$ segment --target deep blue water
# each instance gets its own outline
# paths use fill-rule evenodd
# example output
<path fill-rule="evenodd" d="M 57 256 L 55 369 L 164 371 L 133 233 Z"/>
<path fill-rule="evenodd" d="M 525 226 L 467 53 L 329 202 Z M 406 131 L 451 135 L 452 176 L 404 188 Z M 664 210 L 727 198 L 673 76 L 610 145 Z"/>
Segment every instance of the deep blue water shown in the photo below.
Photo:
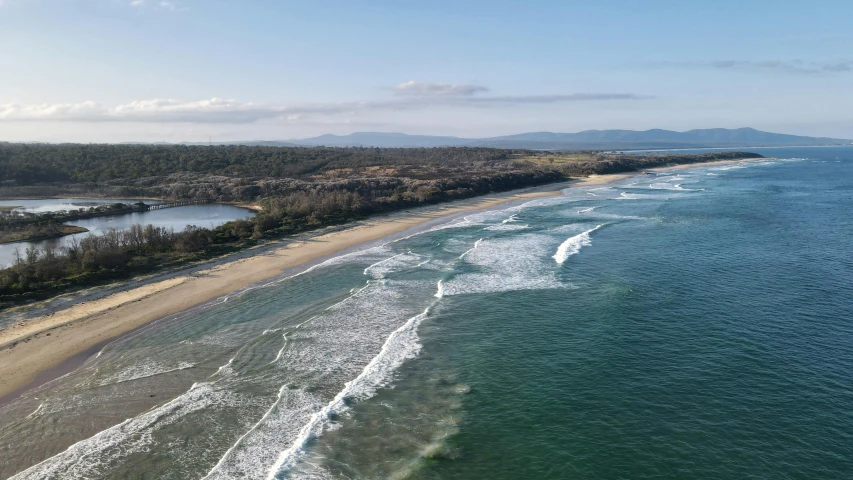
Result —
<path fill-rule="evenodd" d="M 160 323 L 113 344 L 79 370 L 0 410 L 0 456 L 15 461 L 0 476 L 48 459 L 15 478 L 343 478 L 492 479 L 546 478 L 611 479 L 853 479 L 853 166 L 853 147 L 760 150 L 779 159 L 735 165 L 717 165 L 634 177 L 611 185 L 568 189 L 564 195 L 461 218 L 441 227 L 327 262 L 303 274 L 255 288 Z"/>

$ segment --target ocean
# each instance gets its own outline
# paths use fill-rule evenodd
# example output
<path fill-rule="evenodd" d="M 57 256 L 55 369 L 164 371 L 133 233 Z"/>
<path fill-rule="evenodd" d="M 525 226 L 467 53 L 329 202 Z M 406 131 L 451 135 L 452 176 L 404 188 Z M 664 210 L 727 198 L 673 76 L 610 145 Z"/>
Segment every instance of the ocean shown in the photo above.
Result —
<path fill-rule="evenodd" d="M 78 369 L 0 408 L 0 476 L 18 479 L 217 479 L 234 478 L 367 479 L 850 479 L 853 470 L 853 147 L 817 148 L 755 149 L 773 159 L 642 174 L 606 185 L 569 188 L 561 195 L 453 218 L 448 222 L 336 257 L 153 324 L 106 346 Z"/>

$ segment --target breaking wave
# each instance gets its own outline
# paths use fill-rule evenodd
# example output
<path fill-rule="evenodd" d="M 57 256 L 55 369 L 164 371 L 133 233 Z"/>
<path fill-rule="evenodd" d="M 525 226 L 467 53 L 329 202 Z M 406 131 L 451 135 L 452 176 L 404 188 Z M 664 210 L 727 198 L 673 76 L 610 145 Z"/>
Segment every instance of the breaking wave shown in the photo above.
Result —
<path fill-rule="evenodd" d="M 599 224 L 599 225 L 591 229 L 569 238 L 560 245 L 552 258 L 559 264 L 562 264 L 571 256 L 579 253 L 582 247 L 591 245 L 591 239 L 590 234 L 603 226 L 603 224 Z"/>

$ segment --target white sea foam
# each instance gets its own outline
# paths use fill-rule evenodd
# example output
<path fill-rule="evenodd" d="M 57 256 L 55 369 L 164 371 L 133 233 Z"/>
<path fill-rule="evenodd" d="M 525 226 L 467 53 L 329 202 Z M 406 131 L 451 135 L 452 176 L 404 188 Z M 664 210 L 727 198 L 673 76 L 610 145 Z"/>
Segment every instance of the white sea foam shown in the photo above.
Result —
<path fill-rule="evenodd" d="M 231 404 L 235 406 L 241 402 L 228 392 L 216 390 L 211 383 L 193 384 L 187 392 L 167 403 L 98 433 L 90 438 L 77 442 L 64 451 L 49 458 L 11 477 L 15 480 L 42 480 L 48 478 L 76 479 L 81 478 L 103 478 L 108 476 L 110 465 L 134 454 L 147 451 L 154 442 L 152 434 L 158 429 L 171 424 L 185 415 L 216 405 Z"/>
<path fill-rule="evenodd" d="M 746 166 L 738 164 L 736 165 L 732 165 L 720 167 L 712 168 L 710 168 L 710 170 L 719 171 L 724 171 L 740 169 L 746 168 Z"/>
<path fill-rule="evenodd" d="M 233 371 L 232 367 L 233 363 L 237 356 L 230 358 L 227 363 L 219 367 L 215 373 L 210 376 L 212 377 L 215 375 L 224 375 L 229 374 Z"/>
<path fill-rule="evenodd" d="M 413 233 L 409 235 L 395 239 L 387 243 L 394 243 L 411 239 L 412 238 L 426 234 L 448 229 L 463 228 L 482 225 L 486 224 L 471 217 L 474 216 L 467 216 L 460 220 L 455 221 L 440 225 Z M 492 214 L 495 212 L 486 212 Z"/>
<path fill-rule="evenodd" d="M 622 192 L 619 197 L 616 198 L 616 200 L 628 200 L 651 199 L 664 199 L 669 198 L 665 195 L 645 194 L 641 194 Z"/>
<path fill-rule="evenodd" d="M 268 439 L 277 435 L 296 434 L 293 430 L 303 424 L 312 413 L 323 407 L 322 399 L 300 389 L 293 389 L 286 383 L 279 390 L 276 399 L 257 422 L 248 430 L 222 455 L 217 463 L 202 480 L 241 478 L 262 478 L 264 473 L 275 460 L 276 452 L 269 449 Z"/>
<path fill-rule="evenodd" d="M 377 262 L 367 267 L 364 271 L 364 275 L 370 276 L 374 278 L 383 278 L 388 274 L 398 270 L 402 267 L 411 267 L 413 263 L 421 260 L 422 256 L 410 252 L 401 253 Z"/>
<path fill-rule="evenodd" d="M 24 418 L 29 419 L 35 416 L 41 411 L 44 406 L 44 402 L 43 402 L 39 404 L 39 405 L 35 410 L 26 417 Z"/>
<path fill-rule="evenodd" d="M 461 261 L 464 257 L 472 252 L 477 249 L 478 246 L 482 243 L 484 239 L 480 237 L 480 239 L 476 241 L 472 247 L 464 252 L 458 257 Z"/>
<path fill-rule="evenodd" d="M 278 351 L 276 357 L 268 364 L 274 364 L 280 359 L 283 354 L 284 351 L 287 346 L 288 341 L 286 332 L 282 335 L 282 346 Z"/>
<path fill-rule="evenodd" d="M 522 230 L 530 228 L 530 226 L 526 224 L 497 224 L 499 225 L 494 225 L 484 228 L 484 230 L 491 231 L 515 231 Z"/>
<path fill-rule="evenodd" d="M 422 313 L 411 318 L 391 334 L 384 343 L 378 355 L 375 356 L 356 378 L 346 384 L 333 400 L 312 416 L 290 447 L 282 452 L 267 474 L 267 479 L 275 479 L 281 471 L 293 467 L 303 453 L 306 443 L 312 438 L 322 433 L 329 425 L 329 417 L 348 408 L 346 402 L 346 398 L 367 398 L 374 395 L 377 388 L 390 378 L 391 374 L 407 359 L 415 357 L 420 352 L 421 346 L 418 341 L 417 328 L 428 315 L 430 307 L 427 307 Z"/>
<path fill-rule="evenodd" d="M 223 329 L 203 336 L 193 340 L 188 340 L 184 343 L 187 345 L 205 345 L 216 346 L 226 348 L 231 348 L 238 347 L 244 344 L 245 339 L 239 335 L 235 335 L 235 332 L 229 329 Z"/>
<path fill-rule="evenodd" d="M 444 290 L 443 281 L 439 280 L 437 284 L 437 291 L 435 295 L 435 297 L 441 299 L 444 295 Z"/>
<path fill-rule="evenodd" d="M 482 223 L 479 219 L 475 219 L 473 215 L 469 215 L 459 220 L 444 224 L 436 226 L 424 231 L 416 233 L 415 235 L 419 235 L 425 233 L 440 231 L 449 229 L 464 228 L 475 226 L 482 225 Z"/>
<path fill-rule="evenodd" d="M 654 183 L 649 185 L 649 188 L 655 190 L 684 190 L 679 184 L 661 183 Z"/>
<path fill-rule="evenodd" d="M 592 211 L 597 208 L 597 206 L 594 206 L 590 207 L 578 210 L 577 213 L 587 213 Z"/>
<path fill-rule="evenodd" d="M 295 372 L 287 377 L 303 384 L 299 389 L 292 385 L 280 391 L 273 408 L 266 404 L 263 422 L 245 425 L 246 433 L 238 444 L 233 445 L 211 478 L 262 478 L 281 453 L 296 441 L 303 426 L 336 395 L 324 396 L 323 392 L 333 388 L 338 393 L 343 385 L 348 391 L 347 398 L 369 395 L 391 377 L 389 369 L 400 363 L 400 358 L 417 353 L 419 345 L 403 342 L 415 333 L 399 326 L 408 324 L 411 331 L 421 319 L 410 320 L 417 307 L 412 305 L 413 293 L 424 290 L 425 282 L 396 282 L 385 279 L 379 281 L 368 281 L 366 286 L 288 333 L 296 338 L 295 347 L 280 353 L 281 371 Z M 237 416 L 238 422 L 242 412 L 253 412 L 246 407 L 257 401 L 253 398 L 234 398 L 224 387 L 240 389 L 246 380 L 221 379 L 222 388 L 210 383 L 195 384 L 187 393 L 170 403 L 98 434 L 22 474 L 18 478 L 103 478 L 111 475 L 111 467 L 130 454 L 152 451 L 156 431 L 166 425 L 177 422 L 196 411 L 215 409 Z M 321 423 L 324 428 L 330 424 L 325 417 Z M 404 351 L 395 346 L 406 343 Z M 382 357 L 372 362 L 378 351 Z"/>
<path fill-rule="evenodd" d="M 480 243 L 476 249 L 469 250 L 464 257 L 466 263 L 477 267 L 477 271 L 459 274 L 442 283 L 444 296 L 477 293 L 487 293 L 520 290 L 562 288 L 566 286 L 556 278 L 553 270 L 543 260 L 548 258 L 550 237 L 542 234 L 529 233 L 505 237 L 492 238 Z"/>
<path fill-rule="evenodd" d="M 594 218 L 599 219 L 625 220 L 650 220 L 646 217 L 627 215 L 622 215 L 607 213 L 598 212 L 593 215 Z"/>
<path fill-rule="evenodd" d="M 261 286 L 262 287 L 268 287 L 277 285 L 283 282 L 312 272 L 316 270 L 345 263 L 360 258 L 381 255 L 389 251 L 388 245 L 393 242 L 387 242 L 380 245 L 339 255 L 312 266 L 298 273 L 280 278 L 276 279 Z"/>
<path fill-rule="evenodd" d="M 655 190 L 663 190 L 686 191 L 704 191 L 704 189 L 691 189 L 682 187 L 681 184 L 659 183 L 649 184 L 649 188 Z"/>
<path fill-rule="evenodd" d="M 552 258 L 559 264 L 562 264 L 571 256 L 579 253 L 582 247 L 591 245 L 592 240 L 591 239 L 590 234 L 603 226 L 601 223 L 600 225 L 569 238 L 560 245 Z"/>
<path fill-rule="evenodd" d="M 405 311 L 399 306 L 411 304 L 411 289 L 422 289 L 426 284 L 422 282 L 396 282 L 385 280 L 371 283 L 369 288 L 346 304 L 342 302 L 331 307 L 324 313 L 288 333 L 297 338 L 294 349 L 290 349 L 282 356 L 281 363 L 288 371 L 301 373 L 287 376 L 289 383 L 281 387 L 276 398 L 257 422 L 248 429 L 224 454 L 205 478 L 210 479 L 275 477 L 280 470 L 290 468 L 301 456 L 306 442 L 335 426 L 333 417 L 347 411 L 349 400 L 367 398 L 374 395 L 376 390 L 391 380 L 393 373 L 406 359 L 417 355 L 421 348 L 417 335 L 417 327 L 428 314 L 429 307 L 414 316 L 400 317 Z M 303 386 L 307 375 L 316 376 L 321 385 L 310 382 Z M 333 387 L 335 393 L 325 397 L 321 393 Z"/>
<path fill-rule="evenodd" d="M 101 386 L 126 382 L 155 376 L 191 368 L 195 367 L 198 364 L 190 362 L 180 362 L 176 365 L 165 365 L 156 361 L 149 360 L 142 363 L 137 363 L 114 374 L 102 379 L 97 383 Z"/>
<path fill-rule="evenodd" d="M 262 477 L 283 450 L 278 444 L 295 445 L 300 427 L 307 424 L 313 414 L 321 410 L 338 412 L 342 399 L 372 395 L 377 388 L 390 379 L 391 372 L 403 361 L 419 351 L 415 329 L 427 312 L 412 316 L 425 306 L 412 305 L 413 292 L 422 292 L 426 282 L 400 282 L 383 278 L 370 281 L 345 300 L 326 309 L 325 313 L 300 324 L 297 332 L 288 331 L 283 338 L 285 346 L 294 336 L 297 347 L 278 350 L 275 363 L 291 372 L 298 372 L 303 386 L 279 391 L 274 407 L 264 406 L 268 410 L 256 427 L 251 427 L 239 442 L 230 448 L 219 468 L 220 478 L 233 478 L 228 472 L 248 472 L 248 478 Z M 112 467 L 128 455 L 152 451 L 155 432 L 163 426 L 180 421 L 188 414 L 205 409 L 231 408 L 231 412 L 252 411 L 242 407 L 248 399 L 237 400 L 229 390 L 249 380 L 225 375 L 237 357 L 233 357 L 219 369 L 215 383 L 197 383 L 183 395 L 162 406 L 103 431 L 20 474 L 15 478 L 102 478 L 110 475 Z M 366 269 L 369 276 L 383 276 L 378 271 L 389 266 L 408 268 L 429 262 L 420 256 L 403 254 L 390 261 L 377 262 Z M 245 338 L 235 345 L 234 332 L 224 329 L 184 343 L 230 347 L 244 344 Z M 170 371 L 167 365 L 149 365 L 147 369 L 128 370 L 112 380 L 125 381 Z M 336 404 L 328 403 L 332 395 L 323 396 L 323 389 L 335 388 L 338 392 L 342 384 L 346 390 Z M 311 429 L 312 435 L 329 426 L 329 418 L 324 418 Z M 386 248 L 375 250 L 368 255 L 387 252 Z M 264 334 L 282 330 L 270 327 Z M 276 371 L 275 364 L 265 371 Z M 326 265 L 343 261 L 338 258 Z M 320 386 L 320 391 L 308 390 Z"/>

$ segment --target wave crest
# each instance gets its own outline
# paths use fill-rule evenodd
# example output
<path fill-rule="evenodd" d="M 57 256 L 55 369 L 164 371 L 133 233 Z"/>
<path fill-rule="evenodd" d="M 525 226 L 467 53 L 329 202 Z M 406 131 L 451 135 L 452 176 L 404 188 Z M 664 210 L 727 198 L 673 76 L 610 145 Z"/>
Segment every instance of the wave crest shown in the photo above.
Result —
<path fill-rule="evenodd" d="M 604 225 L 599 223 L 599 225 L 591 229 L 569 238 L 559 246 L 553 257 L 557 264 L 562 264 L 571 256 L 579 253 L 582 247 L 591 245 L 591 238 L 590 234 Z"/>

